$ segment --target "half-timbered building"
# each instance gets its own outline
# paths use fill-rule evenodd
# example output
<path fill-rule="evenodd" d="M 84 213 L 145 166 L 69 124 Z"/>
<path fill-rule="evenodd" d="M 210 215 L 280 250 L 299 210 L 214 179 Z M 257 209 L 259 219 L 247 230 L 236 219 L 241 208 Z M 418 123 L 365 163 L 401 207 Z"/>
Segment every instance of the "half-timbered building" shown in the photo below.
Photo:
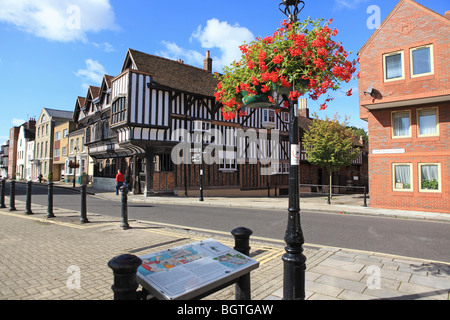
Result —
<path fill-rule="evenodd" d="M 212 72 L 212 61 L 208 51 L 204 69 L 185 64 L 181 61 L 175 61 L 129 49 L 124 61 L 121 73 L 112 80 L 111 89 L 110 127 L 117 135 L 119 149 L 127 150 L 132 157 L 129 163 L 134 181 L 134 192 L 141 192 L 148 196 L 157 193 L 168 193 L 191 196 L 199 193 L 200 178 L 203 177 L 204 191 L 206 195 L 221 194 L 267 194 L 268 188 L 287 188 L 288 180 L 288 112 L 277 113 L 273 110 L 254 109 L 249 111 L 247 116 L 225 121 L 221 110 L 222 106 L 215 101 L 214 94 L 218 81 Z M 182 155 L 187 161 L 176 163 L 173 158 L 173 151 L 180 143 L 189 146 L 193 136 L 200 137 L 195 146 L 193 142 L 191 148 L 183 148 Z M 277 159 L 276 164 L 272 166 L 270 174 L 261 174 L 261 169 L 273 164 L 267 161 L 262 162 L 256 154 L 270 155 L 270 159 Z M 209 147 L 215 149 L 210 153 L 216 161 L 205 164 L 202 156 Z M 274 146 L 275 136 L 280 142 Z M 199 152 L 199 141 L 203 141 Z"/>

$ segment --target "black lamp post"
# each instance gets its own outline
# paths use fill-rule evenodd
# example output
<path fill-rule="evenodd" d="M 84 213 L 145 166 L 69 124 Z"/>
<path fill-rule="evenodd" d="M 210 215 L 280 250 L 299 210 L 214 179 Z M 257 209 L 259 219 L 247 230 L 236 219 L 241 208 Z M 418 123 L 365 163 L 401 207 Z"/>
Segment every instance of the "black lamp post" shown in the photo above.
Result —
<path fill-rule="evenodd" d="M 305 300 L 305 282 L 306 258 L 303 254 L 303 250 L 304 238 L 300 220 L 299 172 L 299 160 L 300 150 L 299 146 L 298 111 L 293 100 L 289 99 L 290 118 L 289 137 L 291 148 L 289 178 L 289 215 L 287 228 L 285 236 L 286 247 L 285 248 L 286 253 L 282 257 L 284 264 L 283 300 Z M 297 16 L 304 7 L 305 3 L 299 0 L 283 0 L 279 7 L 282 12 L 288 17 L 288 23 L 292 23 L 297 21 Z M 284 96 L 285 100 L 288 97 Z"/>

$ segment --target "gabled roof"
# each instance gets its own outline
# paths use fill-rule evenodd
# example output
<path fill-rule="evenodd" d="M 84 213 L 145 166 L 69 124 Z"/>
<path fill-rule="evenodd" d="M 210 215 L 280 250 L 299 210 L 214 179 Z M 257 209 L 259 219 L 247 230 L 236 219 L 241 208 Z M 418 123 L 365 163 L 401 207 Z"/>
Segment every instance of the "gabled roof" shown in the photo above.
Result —
<path fill-rule="evenodd" d="M 73 112 L 69 111 L 59 110 L 54 109 L 44 108 L 49 116 L 53 118 L 66 119 L 68 120 L 72 119 L 73 115 Z"/>
<path fill-rule="evenodd" d="M 400 0 L 395 7 L 386 18 L 379 27 L 366 42 L 359 51 L 358 54 L 359 55 L 363 52 L 368 45 L 375 39 L 378 34 L 389 21 L 403 5 L 404 3 L 408 3 L 414 6 L 419 9 L 424 11 L 424 14 L 429 14 L 445 22 L 450 24 L 450 20 L 448 19 L 444 16 L 412 0 Z"/>
<path fill-rule="evenodd" d="M 100 87 L 99 98 L 101 102 L 103 99 L 103 98 L 109 89 L 111 89 L 113 76 L 105 75 L 104 75 L 102 83 Z"/>
<path fill-rule="evenodd" d="M 92 99 L 96 99 L 100 94 L 100 87 L 90 86 L 89 85 L 88 94 L 86 98 L 88 100 L 89 94 L 91 98 Z"/>
<path fill-rule="evenodd" d="M 206 70 L 192 66 L 176 61 L 148 54 L 129 48 L 123 65 L 122 72 L 128 69 L 136 68 L 138 70 L 152 75 L 154 82 L 162 86 L 190 93 L 213 97 L 216 86 L 219 81 L 215 78 L 213 74 Z"/>
<path fill-rule="evenodd" d="M 77 122 L 79 115 L 80 112 L 83 107 L 84 109 L 86 98 L 78 96 L 76 100 L 75 111 L 74 109 L 73 115 L 73 119 L 76 123 Z"/>

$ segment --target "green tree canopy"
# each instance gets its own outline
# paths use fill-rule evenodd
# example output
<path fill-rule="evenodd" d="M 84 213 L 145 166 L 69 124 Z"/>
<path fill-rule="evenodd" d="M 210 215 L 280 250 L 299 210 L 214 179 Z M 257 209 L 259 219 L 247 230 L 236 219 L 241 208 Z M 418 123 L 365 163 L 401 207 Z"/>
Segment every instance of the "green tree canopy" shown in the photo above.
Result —
<path fill-rule="evenodd" d="M 326 169 L 330 176 L 330 182 L 329 199 L 331 196 L 332 173 L 338 171 L 343 167 L 351 165 L 352 161 L 358 158 L 359 154 L 359 150 L 353 146 L 354 133 L 352 129 L 347 127 L 346 122 L 340 123 L 336 114 L 333 120 L 327 117 L 323 120 L 317 118 L 312 120 L 310 127 L 305 133 L 302 141 L 307 157 L 308 162 Z"/>

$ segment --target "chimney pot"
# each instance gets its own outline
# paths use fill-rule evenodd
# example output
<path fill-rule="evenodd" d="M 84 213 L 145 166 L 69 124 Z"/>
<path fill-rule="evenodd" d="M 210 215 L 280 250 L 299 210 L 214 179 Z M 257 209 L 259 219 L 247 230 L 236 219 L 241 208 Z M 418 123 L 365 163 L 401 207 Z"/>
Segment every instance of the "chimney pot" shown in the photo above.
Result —
<path fill-rule="evenodd" d="M 444 17 L 450 20 L 450 11 L 446 11 L 444 16 L 446 16 Z"/>
<path fill-rule="evenodd" d="M 210 55 L 210 50 L 206 51 L 206 58 L 204 60 L 204 70 L 209 71 L 207 72 L 212 73 L 212 61 L 213 61 Z"/>

